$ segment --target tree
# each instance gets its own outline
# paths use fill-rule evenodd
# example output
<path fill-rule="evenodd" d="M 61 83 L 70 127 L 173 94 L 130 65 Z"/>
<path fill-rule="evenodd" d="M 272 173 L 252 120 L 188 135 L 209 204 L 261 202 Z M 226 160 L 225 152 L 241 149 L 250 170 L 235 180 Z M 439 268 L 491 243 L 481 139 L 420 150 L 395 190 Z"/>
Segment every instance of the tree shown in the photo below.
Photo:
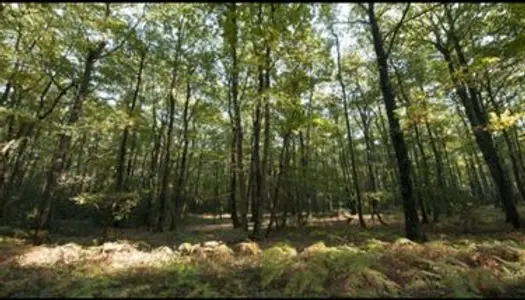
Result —
<path fill-rule="evenodd" d="M 384 46 L 384 36 L 381 34 L 373 3 L 369 3 L 368 7 L 362 6 L 368 16 L 369 27 L 373 40 L 374 48 L 377 58 L 377 63 L 379 75 L 379 80 L 383 97 L 389 124 L 390 134 L 395 151 L 399 170 L 400 180 L 400 186 L 403 202 L 405 217 L 405 227 L 407 238 L 415 240 L 424 240 L 425 238 L 421 230 L 417 214 L 412 184 L 410 176 L 411 172 L 411 168 L 406 145 L 403 134 L 400 127 L 399 121 L 394 112 L 397 107 L 394 93 L 391 86 L 388 70 L 388 57 L 390 54 L 391 48 L 396 36 L 397 32 L 403 23 L 410 6 L 407 5 L 399 22 L 393 32 L 387 47 Z"/>

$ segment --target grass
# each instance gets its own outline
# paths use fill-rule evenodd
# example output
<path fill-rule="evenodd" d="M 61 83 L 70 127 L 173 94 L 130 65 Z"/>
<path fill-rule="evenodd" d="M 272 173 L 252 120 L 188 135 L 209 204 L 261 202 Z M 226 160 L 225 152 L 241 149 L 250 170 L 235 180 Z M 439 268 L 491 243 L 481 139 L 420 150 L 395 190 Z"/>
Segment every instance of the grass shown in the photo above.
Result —
<path fill-rule="evenodd" d="M 248 242 L 233 243 L 243 235 L 218 222 L 203 222 L 205 230 L 199 230 L 198 221 L 177 236 L 122 230 L 112 232 L 113 241 L 97 246 L 89 243 L 89 236 L 75 241 L 74 235 L 67 238 L 63 236 L 50 236 L 57 243 L 34 247 L 27 244 L 23 238 L 0 236 L 0 297 L 258 297 L 504 297 L 524 298 L 525 294 L 525 233 L 513 232 L 504 226 L 500 216 L 490 208 L 481 214 L 485 218 L 473 228 L 460 232 L 454 218 L 426 228 L 432 242 L 417 244 L 403 238 L 403 226 L 400 215 L 385 215 L 388 226 L 373 225 L 367 230 L 360 229 L 357 224 L 349 225 L 335 218 L 313 221 L 306 227 L 299 229 L 292 228 L 275 234 L 261 243 Z M 191 251 L 178 251 L 181 242 L 190 242 Z M 209 240 L 224 241 L 220 243 L 201 244 Z"/>

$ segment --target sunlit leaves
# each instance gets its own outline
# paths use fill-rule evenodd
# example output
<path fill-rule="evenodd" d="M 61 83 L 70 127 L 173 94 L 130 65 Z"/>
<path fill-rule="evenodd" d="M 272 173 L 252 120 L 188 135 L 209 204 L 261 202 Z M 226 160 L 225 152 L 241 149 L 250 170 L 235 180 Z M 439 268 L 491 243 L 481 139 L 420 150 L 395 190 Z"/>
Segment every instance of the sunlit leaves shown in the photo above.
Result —
<path fill-rule="evenodd" d="M 490 124 L 489 129 L 492 131 L 502 131 L 515 126 L 517 122 L 525 120 L 525 112 L 512 113 L 508 110 L 506 110 L 499 115 L 494 112 L 489 113 L 490 120 Z"/>

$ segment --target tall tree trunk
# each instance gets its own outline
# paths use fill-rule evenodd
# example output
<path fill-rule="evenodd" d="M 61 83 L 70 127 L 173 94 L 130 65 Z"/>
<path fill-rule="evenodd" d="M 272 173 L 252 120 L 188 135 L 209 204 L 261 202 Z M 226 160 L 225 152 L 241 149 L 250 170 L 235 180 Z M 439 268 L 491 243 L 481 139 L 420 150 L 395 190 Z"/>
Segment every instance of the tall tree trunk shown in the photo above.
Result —
<path fill-rule="evenodd" d="M 229 90 L 228 97 L 228 113 L 230 118 L 230 122 L 232 135 L 231 134 L 230 155 L 229 171 L 230 181 L 230 194 L 228 200 L 228 207 L 234 228 L 239 228 L 241 225 L 237 212 L 237 203 L 236 199 L 237 191 L 237 172 L 236 155 L 237 135 L 236 131 L 235 118 L 232 106 L 232 94 Z M 228 79 L 228 86 L 231 91 L 231 79 Z"/>
<path fill-rule="evenodd" d="M 308 218 L 310 213 L 310 207 L 307 189 L 308 189 L 307 174 L 308 159 L 307 157 L 305 143 L 302 131 L 299 131 L 299 137 L 300 165 L 299 169 L 300 175 L 300 181 L 301 183 L 297 186 L 300 188 L 299 193 L 300 193 L 299 198 L 305 201 L 306 211 L 306 218 Z M 299 212 L 302 214 L 302 211 Z"/>
<path fill-rule="evenodd" d="M 362 209 L 362 198 L 357 170 L 355 149 L 353 143 L 352 130 L 351 130 L 349 113 L 346 90 L 342 75 L 341 55 L 339 41 L 338 37 L 331 27 L 332 34 L 335 38 L 337 54 L 337 76 L 342 92 L 342 98 L 344 109 L 344 114 L 347 133 L 348 145 L 350 153 L 351 167 L 352 175 L 354 184 L 354 188 L 356 193 L 357 206 L 360 224 L 362 228 L 366 228 L 366 225 L 364 221 Z"/>
<path fill-rule="evenodd" d="M 260 188 L 262 193 L 258 206 L 256 222 L 262 227 L 264 211 L 264 208 L 268 201 L 270 193 L 268 181 L 270 171 L 269 164 L 270 160 L 271 138 L 271 122 L 270 101 L 269 96 L 266 96 L 264 106 L 264 135 L 263 154 L 261 170 L 262 177 L 261 182 Z M 270 89 L 270 70 L 269 68 L 270 50 L 268 47 L 266 52 L 267 60 L 266 59 L 267 65 L 266 73 L 265 77 L 266 89 Z M 258 236 L 262 239 L 262 232 L 260 232 Z M 274 8 L 272 3 L 272 12 Z"/>
<path fill-rule="evenodd" d="M 427 158 L 420 137 L 418 123 L 416 122 L 412 124 L 415 135 L 415 146 L 418 148 L 414 150 L 414 158 L 416 165 L 417 170 L 421 170 L 423 174 L 423 185 L 418 185 L 419 180 L 415 180 L 420 176 L 415 176 L 414 179 L 416 182 L 416 197 L 421 211 L 422 219 L 422 224 L 428 224 L 428 219 L 425 200 L 422 196 L 421 190 L 428 189 L 429 183 L 429 170 L 427 162 Z M 400 93 L 402 98 L 406 106 L 410 107 L 411 103 L 409 96 L 405 90 L 401 76 L 397 68 L 394 66 L 395 73 L 398 83 Z M 417 149 L 421 155 L 421 161 L 418 158 Z"/>
<path fill-rule="evenodd" d="M 267 228 L 266 237 L 268 237 L 272 229 L 274 222 L 277 228 L 279 228 L 278 220 L 277 216 L 277 212 L 279 201 L 278 202 L 279 197 L 280 187 L 282 179 L 285 174 L 287 170 L 286 166 L 289 159 L 289 152 L 288 148 L 289 144 L 289 140 L 291 133 L 289 130 L 283 137 L 283 144 L 280 156 L 279 167 L 279 173 L 278 171 L 276 182 L 272 199 L 273 204 L 271 210 L 270 222 Z"/>
<path fill-rule="evenodd" d="M 425 201 L 424 201 L 422 193 L 424 186 L 420 184 L 420 180 L 415 180 L 420 177 L 421 173 L 426 171 L 420 162 L 420 160 L 417 149 L 416 149 L 415 144 L 412 148 L 413 158 L 416 167 L 413 173 L 413 178 L 416 182 L 415 183 L 415 195 L 417 203 L 421 211 L 421 222 L 424 224 L 428 224 L 428 217 L 426 209 Z"/>
<path fill-rule="evenodd" d="M 301 163 L 302 167 L 303 175 L 303 189 L 305 196 L 307 204 L 307 218 L 309 218 L 311 214 L 313 203 L 312 204 L 313 198 L 311 194 L 311 190 L 308 173 L 309 175 L 310 147 L 311 123 L 312 122 L 308 122 L 306 126 L 306 135 L 304 139 L 302 134 L 300 135 L 302 148 L 303 148 L 303 155 Z M 307 105 L 307 119 L 310 120 L 312 114 L 314 87 L 315 89 L 315 83 L 313 79 L 311 79 L 310 86 L 310 92 Z"/>
<path fill-rule="evenodd" d="M 57 181 L 63 170 L 67 158 L 69 146 L 72 137 L 66 133 L 62 133 L 59 137 L 59 143 L 57 148 L 53 155 L 51 166 L 47 174 L 40 204 L 37 211 L 37 215 L 38 225 L 35 231 L 34 240 L 37 243 L 38 231 L 43 229 L 48 228 L 50 220 L 49 217 L 52 207 L 52 201 L 57 185 Z M 75 124 L 78 120 L 82 112 L 83 104 L 89 94 L 89 86 L 91 81 L 94 65 L 100 56 L 106 44 L 105 42 L 101 42 L 93 49 L 89 50 L 86 59 L 78 93 L 73 102 L 66 124 L 70 126 Z"/>
<path fill-rule="evenodd" d="M 257 208 L 255 211 L 256 214 L 253 232 L 254 237 L 261 240 L 263 237 L 262 227 L 264 210 L 264 205 L 267 201 L 268 197 L 267 185 L 269 157 L 270 153 L 271 134 L 270 121 L 270 115 L 269 96 L 266 95 L 263 99 L 264 101 L 264 139 L 262 163 L 259 171 L 257 180 L 258 184 L 258 191 Z M 265 57 L 264 76 L 262 70 L 260 75 L 261 93 L 258 97 L 262 97 L 262 94 L 270 88 L 270 75 L 271 71 L 270 67 L 271 51 L 269 45 L 266 45 Z M 274 4 L 272 2 L 270 11 L 272 22 L 275 10 Z"/>
<path fill-rule="evenodd" d="M 216 182 L 214 188 L 214 207 L 215 215 L 219 217 L 222 213 L 220 207 L 220 189 L 221 183 L 219 179 L 221 177 L 219 173 L 222 169 L 220 167 L 218 162 L 216 162 L 214 168 L 215 166 L 215 174 Z"/>
<path fill-rule="evenodd" d="M 202 152 L 199 156 L 198 160 L 197 169 L 197 173 L 194 185 L 194 189 L 192 193 L 192 199 L 196 199 L 196 198 L 199 194 L 202 170 L 202 167 L 204 163 L 203 156 Z M 216 178 L 217 184 L 220 185 L 219 187 L 217 187 L 218 191 L 219 191 L 221 186 L 222 186 L 222 173 L 217 173 Z M 216 167 L 218 168 L 220 167 L 219 162 L 215 162 L 217 163 Z M 219 197 L 220 193 L 218 192 L 217 193 L 217 197 Z"/>
<path fill-rule="evenodd" d="M 38 138 L 38 133 L 41 132 L 37 129 L 37 121 L 33 121 L 28 124 L 21 125 L 15 140 L 11 140 L 14 144 L 16 140 L 20 140 L 14 158 L 10 160 L 11 152 L 9 146 L 7 150 L 0 158 L 0 221 L 5 217 L 5 206 L 11 199 L 11 195 L 16 187 L 16 183 L 21 180 L 24 173 L 23 163 L 27 154 L 26 152 L 29 146 L 33 147 Z M 40 104 L 38 109 L 35 113 L 35 119 L 41 121 L 46 119 L 55 109 L 58 103 L 67 93 L 71 88 L 77 86 L 73 80 L 70 85 L 65 88 L 57 87 L 60 91 L 56 97 L 51 102 L 51 106 L 45 111 L 43 111 L 46 98 L 54 81 L 53 76 L 40 94 Z M 8 97 L 11 82 L 8 82 L 3 97 L 6 97 L 6 102 Z M 34 134 L 36 128 L 37 134 Z M 7 138 L 10 138 L 9 133 Z"/>
<path fill-rule="evenodd" d="M 239 228 L 241 225 L 237 214 L 236 199 L 236 192 L 237 188 L 236 181 L 237 177 L 236 170 L 236 150 L 235 152 L 236 146 L 236 136 L 235 131 L 233 131 L 230 152 L 230 193 L 228 202 L 230 215 L 232 222 L 234 228 Z"/>
<path fill-rule="evenodd" d="M 138 143 L 137 135 L 137 131 L 132 131 L 130 138 L 130 145 L 128 158 L 124 183 L 124 187 L 127 187 L 132 184 L 132 182 L 136 168 L 137 161 L 140 149 L 137 149 Z"/>
<path fill-rule="evenodd" d="M 348 206 L 350 210 L 352 215 L 358 214 L 357 213 L 357 202 L 352 200 L 352 194 L 350 188 L 351 177 L 349 174 L 348 169 L 348 165 L 345 151 L 345 147 L 341 147 L 340 156 L 340 165 L 342 170 L 344 182 L 345 190 L 347 194 L 348 200 Z"/>
<path fill-rule="evenodd" d="M 394 113 L 397 107 L 394 93 L 392 89 L 388 72 L 388 58 L 384 48 L 383 41 L 375 13 L 373 3 L 369 3 L 367 12 L 377 60 L 377 64 L 379 75 L 380 86 L 387 114 L 391 138 L 397 158 L 399 173 L 401 194 L 403 198 L 403 202 L 405 218 L 405 227 L 407 238 L 419 241 L 426 239 L 421 229 L 417 215 L 416 204 L 413 193 L 411 178 L 411 168 L 405 141 L 403 135 L 398 118 Z"/>
<path fill-rule="evenodd" d="M 183 208 L 186 203 L 187 195 L 185 195 L 186 185 L 186 173 L 188 156 L 189 138 L 189 124 L 191 116 L 189 114 L 189 104 L 191 96 L 191 87 L 190 83 L 192 70 L 188 76 L 186 87 L 186 97 L 183 112 L 183 138 L 182 136 L 183 147 L 179 165 L 178 179 L 175 186 L 174 197 L 175 202 L 174 205 L 175 209 L 170 226 L 170 230 L 176 229 L 182 219 Z"/>
<path fill-rule="evenodd" d="M 452 44 L 459 60 L 460 69 L 463 75 L 466 79 L 466 84 L 462 83 L 456 74 L 456 67 L 452 59 L 450 51 L 444 47 L 437 32 L 435 33 L 437 41 L 435 45 L 442 54 L 448 64 L 448 68 L 457 94 L 461 101 L 464 107 L 471 126 L 474 132 L 475 139 L 489 169 L 493 179 L 499 189 L 499 195 L 503 205 L 507 219 L 512 225 L 516 229 L 520 228 L 520 219 L 519 214 L 516 208 L 513 190 L 508 174 L 505 172 L 493 141 L 491 134 L 486 130 L 488 123 L 486 112 L 482 108 L 476 89 L 469 79 L 468 65 L 458 41 L 454 33 L 454 27 L 449 32 Z M 451 16 L 449 16 L 449 21 L 453 26 Z"/>
<path fill-rule="evenodd" d="M 253 189 L 252 194 L 252 219 L 255 221 L 253 235 L 259 237 L 261 233 L 260 223 L 256 222 L 257 216 L 258 203 L 261 199 L 262 194 L 261 187 L 262 176 L 260 166 L 260 143 L 261 121 L 261 98 L 265 87 L 263 71 L 263 67 L 259 65 L 259 84 L 257 102 L 255 108 L 253 126 L 252 149 L 251 157 L 252 177 L 253 181 L 252 185 Z"/>
<path fill-rule="evenodd" d="M 163 166 L 161 178 L 161 184 L 158 202 L 158 216 L 155 225 L 155 232 L 161 232 L 164 230 L 164 226 L 167 210 L 168 186 L 172 166 L 171 151 L 172 140 L 173 140 L 172 134 L 174 121 L 175 109 L 175 95 L 173 95 L 173 89 L 175 88 L 177 76 L 176 69 L 173 72 L 168 96 L 169 114 L 169 120 L 167 126 L 167 130 L 164 153 Z"/>
<path fill-rule="evenodd" d="M 372 142 L 373 140 L 369 125 L 370 127 L 369 120 L 362 119 L 364 128 L 363 132 L 365 140 L 366 152 L 367 169 L 368 175 L 368 191 L 375 192 L 377 187 L 375 174 L 373 169 L 374 161 L 373 144 Z"/>
<path fill-rule="evenodd" d="M 119 150 L 117 159 L 116 176 L 115 180 L 116 184 L 116 191 L 121 192 L 125 190 L 124 183 L 125 179 L 124 168 L 126 156 L 128 136 L 131 128 L 131 124 L 126 124 L 122 136 Z M 137 80 L 135 89 L 130 104 L 128 104 L 128 118 L 133 116 L 141 85 L 143 69 L 146 56 L 146 51 L 144 51 L 141 56 L 140 60 L 139 69 L 137 73 Z"/>
<path fill-rule="evenodd" d="M 156 127 L 157 119 L 156 117 L 157 113 L 155 102 L 152 107 L 153 124 L 152 128 L 152 132 L 153 140 L 151 152 L 148 186 L 150 190 L 148 200 L 148 204 L 149 210 L 146 216 L 145 224 L 146 222 L 148 229 L 148 231 L 155 228 L 152 227 L 156 226 L 155 220 L 156 216 L 153 199 L 157 197 L 158 175 L 157 168 L 159 157 L 163 157 L 161 150 L 161 141 L 164 128 L 164 124 L 163 121 L 157 133 Z"/>
<path fill-rule="evenodd" d="M 511 164 L 518 191 L 522 200 L 525 200 L 525 182 L 520 171 L 520 165 L 517 152 L 509 135 L 508 130 L 503 129 L 502 132 L 503 137 L 507 146 L 511 162 Z M 487 74 L 487 89 L 488 97 L 490 102 L 493 106 L 498 117 L 502 114 L 499 106 L 495 99 L 494 92 L 493 94 L 490 78 Z"/>
<path fill-rule="evenodd" d="M 474 143 L 476 142 L 469 138 L 467 139 L 469 155 L 474 158 L 475 164 L 472 165 L 476 167 L 480 179 L 481 187 L 483 191 L 483 197 L 486 199 L 495 203 L 497 202 L 495 199 L 493 191 L 491 187 L 490 181 L 488 180 L 487 176 L 477 152 L 476 149 L 480 149 Z M 469 126 L 467 118 L 460 109 L 459 102 L 456 106 L 456 110 L 461 117 L 463 125 L 464 130 L 458 129 L 458 132 L 465 132 L 469 136 L 473 136 L 474 134 L 471 127 Z M 445 158 L 448 163 L 448 152 L 445 152 Z"/>
<path fill-rule="evenodd" d="M 236 139 L 236 163 L 237 177 L 240 193 L 240 205 L 241 215 L 240 222 L 242 227 L 246 232 L 248 229 L 248 221 L 247 216 L 248 208 L 247 201 L 248 199 L 246 191 L 246 184 L 244 175 L 243 152 L 243 132 L 241 114 L 240 104 L 238 101 L 238 76 L 239 72 L 238 68 L 237 45 L 238 45 L 237 18 L 236 3 L 229 3 L 229 17 L 228 19 L 231 23 L 231 30 L 229 37 L 230 54 L 232 61 L 231 88 L 231 95 L 234 112 L 234 116 Z"/>
<path fill-rule="evenodd" d="M 516 153 L 520 167 L 523 173 L 525 174 L 525 163 L 524 158 L 525 154 L 523 152 L 521 148 L 521 145 L 519 140 L 517 127 L 514 127 L 514 128 L 510 130 L 513 138 L 513 140 L 516 146 Z"/>
<path fill-rule="evenodd" d="M 444 178 L 444 170 L 442 158 L 441 154 L 437 147 L 436 142 L 431 129 L 430 128 L 429 123 L 425 120 L 425 126 L 429 136 L 430 144 L 435 160 L 436 172 L 436 178 L 439 190 L 443 190 L 446 189 L 446 184 Z M 440 213 L 444 203 L 444 198 L 441 193 L 433 195 L 434 199 L 432 213 L 433 211 L 433 222 L 438 222 Z"/>
<path fill-rule="evenodd" d="M 376 120 L 377 120 L 376 125 L 381 136 L 382 143 L 384 144 L 384 148 L 388 158 L 388 171 L 390 182 L 391 182 L 389 186 L 391 188 L 391 192 L 394 199 L 394 204 L 397 205 L 399 204 L 399 193 L 397 187 L 400 186 L 400 181 L 395 157 L 391 150 L 392 150 L 391 140 L 388 135 L 386 126 L 382 112 L 380 106 Z"/>

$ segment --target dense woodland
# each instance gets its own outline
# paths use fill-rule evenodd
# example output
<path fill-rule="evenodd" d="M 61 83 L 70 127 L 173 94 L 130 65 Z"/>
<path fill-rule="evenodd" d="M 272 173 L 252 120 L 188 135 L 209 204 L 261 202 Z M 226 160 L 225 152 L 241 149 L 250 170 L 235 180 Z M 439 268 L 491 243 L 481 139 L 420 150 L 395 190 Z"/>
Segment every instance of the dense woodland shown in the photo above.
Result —
<path fill-rule="evenodd" d="M 134 296 L 187 297 L 384 297 L 525 297 L 525 205 L 525 90 L 525 4 L 500 3 L 0 3 L 0 297 L 127 297 Z"/>
<path fill-rule="evenodd" d="M 250 232 L 253 239 L 262 239 L 274 230 L 306 224 L 311 217 L 346 209 L 357 216 L 362 227 L 366 227 L 362 214 L 389 209 L 404 211 L 406 237 L 419 241 L 426 240 L 420 224 L 439 222 L 445 216 L 460 214 L 473 206 L 493 205 L 516 230 L 522 226 L 517 208 L 525 199 L 525 154 L 523 80 L 525 7 L 519 4 L 491 3 L 348 4 L 345 11 L 340 4 L 278 3 L 269 4 L 201 3 L 142 4 L 9 4 L 0 6 L 1 88 L 1 110 L 0 211 L 2 223 L 44 230 L 52 229 L 57 219 L 95 219 L 101 227 L 146 227 L 155 232 L 178 230 L 189 213 L 227 214 L 234 226 Z"/>

